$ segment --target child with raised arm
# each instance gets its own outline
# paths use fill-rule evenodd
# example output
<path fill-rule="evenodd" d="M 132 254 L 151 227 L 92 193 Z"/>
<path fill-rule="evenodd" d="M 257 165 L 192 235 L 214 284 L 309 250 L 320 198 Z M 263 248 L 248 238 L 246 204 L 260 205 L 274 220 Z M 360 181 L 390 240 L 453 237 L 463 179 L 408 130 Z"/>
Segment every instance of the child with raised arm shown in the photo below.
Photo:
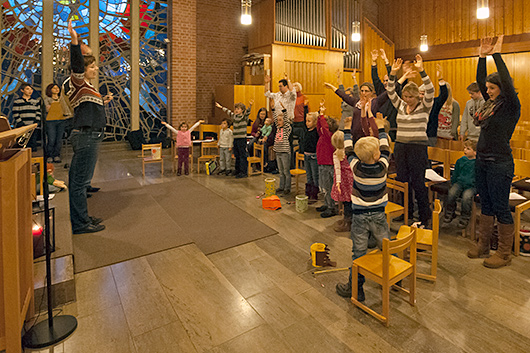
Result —
<path fill-rule="evenodd" d="M 248 109 L 243 103 L 235 103 L 234 112 L 216 102 L 216 107 L 220 108 L 231 118 L 233 125 L 233 151 L 235 158 L 235 178 L 244 178 L 248 176 L 247 153 L 247 142 L 246 138 L 247 128 L 250 112 L 254 100 L 250 100 Z"/>
<path fill-rule="evenodd" d="M 280 177 L 280 183 L 279 187 L 276 191 L 276 193 L 283 193 L 283 195 L 289 195 L 291 191 L 290 156 L 291 158 L 290 143 L 289 139 L 292 131 L 292 119 L 288 116 L 286 107 L 280 102 L 282 109 L 282 114 L 273 114 L 275 122 L 277 128 L 274 143 L 273 149 L 276 154 L 276 159 Z"/>
<path fill-rule="evenodd" d="M 167 123 L 162 121 L 162 124 L 176 134 L 176 143 L 178 159 L 178 163 L 177 176 L 180 176 L 182 173 L 182 167 L 184 167 L 184 171 L 185 175 L 189 175 L 189 161 L 190 147 L 192 143 L 191 138 L 191 132 L 196 128 L 202 123 L 204 123 L 204 120 L 199 120 L 188 130 L 188 125 L 185 121 L 179 125 L 179 131 Z"/>
<path fill-rule="evenodd" d="M 231 171 L 231 154 L 233 146 L 233 133 L 229 126 L 229 118 L 224 118 L 221 122 L 220 130 L 219 135 L 218 146 L 220 150 L 220 170 L 218 174 L 220 175 L 222 174 L 229 175 Z"/>
<path fill-rule="evenodd" d="M 345 125 L 344 136 L 345 151 L 352 171 L 354 180 L 351 197 L 352 205 L 352 216 L 351 237 L 353 245 L 352 250 L 352 261 L 366 254 L 368 246 L 368 239 L 371 234 L 377 241 L 377 245 L 381 249 L 383 238 L 389 238 L 389 231 L 386 219 L 385 208 L 388 201 L 388 196 L 386 190 L 386 181 L 389 162 L 390 150 L 386 133 L 384 129 L 384 120 L 381 113 L 377 113 L 376 124 L 378 128 L 379 139 L 371 136 L 361 138 L 353 145 L 350 130 L 351 122 L 347 121 Z M 337 283 L 336 291 L 341 297 L 352 298 L 352 273 L 350 267 L 349 283 Z M 365 301 L 363 286 L 365 280 L 364 276 L 358 274 L 357 301 Z"/>
<path fill-rule="evenodd" d="M 338 222 L 334 228 L 335 232 L 346 232 L 351 230 L 352 211 L 351 204 L 351 198 L 353 183 L 353 175 L 345 153 L 344 132 L 339 130 L 332 135 L 331 142 L 336 151 L 333 153 L 334 171 L 334 182 L 331 193 L 332 198 L 336 201 L 343 202 L 344 210 L 344 219 Z M 345 123 L 350 120 L 352 118 L 346 118 Z"/>
<path fill-rule="evenodd" d="M 308 197 L 311 204 L 318 200 L 319 186 L 319 177 L 317 157 L 317 146 L 319 138 L 317 127 L 317 121 L 319 116 L 319 112 L 312 112 L 307 114 L 306 121 L 306 125 L 307 129 L 304 141 L 304 164 L 306 171 L 307 180 L 305 193 Z"/>

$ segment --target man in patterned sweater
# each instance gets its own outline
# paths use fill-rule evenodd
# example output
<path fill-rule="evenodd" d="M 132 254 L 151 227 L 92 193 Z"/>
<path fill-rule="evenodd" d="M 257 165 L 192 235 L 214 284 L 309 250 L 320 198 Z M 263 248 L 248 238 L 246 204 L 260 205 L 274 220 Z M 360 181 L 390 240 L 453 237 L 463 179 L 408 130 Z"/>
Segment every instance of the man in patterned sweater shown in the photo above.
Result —
<path fill-rule="evenodd" d="M 30 98 L 33 92 L 33 88 L 28 83 L 23 83 L 20 88 L 22 94 L 21 98 L 15 100 L 13 104 L 12 114 L 14 125 L 18 127 L 30 125 L 36 123 L 40 126 L 41 116 L 41 107 L 39 100 Z M 34 153 L 38 147 L 37 138 L 37 131 L 34 131 L 29 142 L 26 147 L 30 147 Z"/>

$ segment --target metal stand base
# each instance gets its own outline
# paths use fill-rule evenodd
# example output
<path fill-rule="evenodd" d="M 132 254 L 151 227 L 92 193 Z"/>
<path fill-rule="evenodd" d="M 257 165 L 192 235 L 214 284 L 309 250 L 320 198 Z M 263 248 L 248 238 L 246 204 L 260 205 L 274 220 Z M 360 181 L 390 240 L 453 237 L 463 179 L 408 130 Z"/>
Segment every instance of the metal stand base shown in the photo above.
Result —
<path fill-rule="evenodd" d="M 45 320 L 37 324 L 29 331 L 24 335 L 22 341 L 25 348 L 38 349 L 52 346 L 67 338 L 69 336 L 77 329 L 77 321 L 75 317 L 68 315 L 60 315 L 52 318 L 53 323 L 53 327 L 50 327 L 49 320 Z"/>

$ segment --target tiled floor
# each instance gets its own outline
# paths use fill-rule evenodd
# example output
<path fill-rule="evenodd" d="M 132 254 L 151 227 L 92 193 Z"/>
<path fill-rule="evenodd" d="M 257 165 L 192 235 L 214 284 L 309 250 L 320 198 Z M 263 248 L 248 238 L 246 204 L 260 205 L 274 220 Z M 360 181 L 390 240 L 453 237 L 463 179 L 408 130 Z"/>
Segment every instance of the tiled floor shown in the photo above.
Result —
<path fill-rule="evenodd" d="M 78 329 L 68 340 L 53 348 L 41 352 L 76 353 L 229 352 L 530 352 L 530 346 L 530 259 L 522 257 L 514 258 L 511 266 L 497 270 L 485 269 L 479 260 L 470 260 L 465 255 L 469 242 L 454 230 L 443 230 L 440 239 L 438 280 L 435 284 L 418 279 L 417 305 L 412 307 L 395 293 L 391 294 L 390 328 L 386 328 L 370 316 L 352 307 L 351 303 L 335 294 L 335 283 L 347 279 L 347 272 L 334 272 L 313 276 L 309 255 L 310 244 L 321 241 L 329 245 L 332 259 L 341 267 L 347 267 L 351 260 L 351 243 L 347 233 L 335 233 L 331 226 L 339 218 L 321 219 L 312 205 L 305 214 L 296 213 L 294 204 L 287 204 L 283 199 L 283 208 L 278 211 L 264 211 L 256 196 L 264 190 L 264 178 L 260 176 L 238 179 L 193 174 L 189 176 L 278 231 L 276 235 L 206 256 L 192 244 L 75 275 L 77 302 L 66 306 L 63 312 L 75 315 L 80 323 Z M 105 145 L 102 151 L 94 181 L 120 179 L 128 173 L 141 178 L 141 162 L 136 158 L 137 152 L 120 145 Z M 381 310 L 379 288 L 368 281 L 366 285 L 366 303 Z M 149 169 L 145 183 L 158 182 L 175 178 L 167 162 L 166 175 L 160 179 L 158 166 Z"/>

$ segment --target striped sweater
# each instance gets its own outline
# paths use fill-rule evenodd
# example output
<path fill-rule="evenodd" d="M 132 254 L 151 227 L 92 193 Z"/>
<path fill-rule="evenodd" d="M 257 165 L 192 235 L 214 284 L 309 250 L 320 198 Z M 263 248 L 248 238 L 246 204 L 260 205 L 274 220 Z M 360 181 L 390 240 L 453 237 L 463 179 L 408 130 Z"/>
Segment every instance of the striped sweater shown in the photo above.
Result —
<path fill-rule="evenodd" d="M 422 70 L 420 74 L 426 89 L 424 97 L 410 114 L 406 112 L 408 105 L 396 94 L 395 87 L 396 75 L 390 75 L 387 87 L 388 95 L 392 103 L 398 112 L 396 120 L 397 122 L 397 129 L 396 142 L 404 143 L 427 144 L 428 139 L 426 132 L 430 111 L 433 104 L 434 94 L 434 87 L 428 75 Z"/>
<path fill-rule="evenodd" d="M 378 161 L 373 164 L 367 164 L 360 161 L 353 151 L 353 144 L 351 134 L 349 130 L 344 130 L 345 145 L 346 153 L 351 168 L 353 172 L 353 184 L 351 201 L 354 214 L 358 214 L 368 212 L 383 212 L 388 201 L 388 197 L 386 189 L 386 182 L 389 163 L 390 151 L 387 134 L 383 129 L 379 129 L 379 133 L 380 151 L 381 155 Z"/>
<path fill-rule="evenodd" d="M 236 114 L 227 108 L 223 107 L 223 111 L 231 118 L 233 125 L 233 138 L 236 139 L 246 138 L 247 132 L 247 127 L 252 105 L 248 105 L 250 106 L 241 114 Z"/>
<path fill-rule="evenodd" d="M 13 104 L 12 113 L 13 121 L 16 127 L 25 126 L 40 122 L 41 118 L 41 108 L 38 100 L 29 98 L 31 99 L 25 100 L 24 98 L 20 98 L 15 100 Z"/>
<path fill-rule="evenodd" d="M 279 127 L 277 122 L 278 118 L 278 114 L 274 114 L 273 110 L 274 121 L 277 127 L 275 137 L 273 149 L 276 153 L 290 153 L 290 144 L 289 140 L 292 129 L 292 118 L 288 118 L 288 114 L 286 109 L 282 109 L 284 123 L 282 127 Z"/>

